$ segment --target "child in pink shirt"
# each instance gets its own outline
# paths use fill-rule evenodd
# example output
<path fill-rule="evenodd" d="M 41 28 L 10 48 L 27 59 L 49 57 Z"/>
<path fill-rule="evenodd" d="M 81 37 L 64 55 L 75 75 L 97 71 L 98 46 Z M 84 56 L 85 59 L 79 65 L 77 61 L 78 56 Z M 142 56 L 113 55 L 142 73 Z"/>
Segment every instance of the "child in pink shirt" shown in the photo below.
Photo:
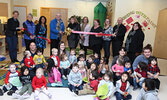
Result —
<path fill-rule="evenodd" d="M 121 78 L 120 75 L 121 77 L 121 75 L 124 71 L 124 60 L 122 58 L 118 58 L 115 65 L 112 66 L 113 77 L 114 85 L 117 83 L 115 82 Z"/>
<path fill-rule="evenodd" d="M 54 60 L 51 58 L 47 60 L 48 64 L 47 71 L 48 69 L 48 76 L 49 76 L 48 80 L 51 84 L 51 86 L 62 86 L 61 75 L 61 74 L 58 69 L 59 67 L 60 66 L 55 66 Z"/>

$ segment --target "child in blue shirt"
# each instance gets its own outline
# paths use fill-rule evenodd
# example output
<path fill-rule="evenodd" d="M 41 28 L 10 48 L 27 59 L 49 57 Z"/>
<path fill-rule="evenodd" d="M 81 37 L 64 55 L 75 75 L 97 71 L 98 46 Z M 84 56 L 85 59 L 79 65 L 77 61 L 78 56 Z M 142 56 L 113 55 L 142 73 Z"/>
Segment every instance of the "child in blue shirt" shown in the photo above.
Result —
<path fill-rule="evenodd" d="M 71 65 L 66 54 L 62 54 L 61 56 L 60 67 L 60 71 L 63 79 L 66 80 L 67 79 L 70 72 L 70 65 Z"/>

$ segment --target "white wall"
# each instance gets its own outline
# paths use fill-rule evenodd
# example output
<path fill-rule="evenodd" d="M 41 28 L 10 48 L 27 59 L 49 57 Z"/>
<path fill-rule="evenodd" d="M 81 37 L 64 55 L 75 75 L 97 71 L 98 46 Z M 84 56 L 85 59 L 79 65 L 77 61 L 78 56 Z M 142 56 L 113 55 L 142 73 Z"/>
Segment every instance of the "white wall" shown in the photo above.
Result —
<path fill-rule="evenodd" d="M 37 9 L 37 16 L 39 19 L 40 15 L 40 7 L 48 7 L 63 8 L 68 8 L 68 17 L 72 16 L 73 15 L 88 16 L 90 20 L 91 25 L 92 24 L 94 15 L 94 8 L 99 2 L 94 1 L 94 2 L 87 1 L 71 0 L 13 0 L 13 5 L 27 5 L 28 13 L 32 13 L 32 9 Z M 101 2 L 105 5 L 103 6 L 106 6 L 106 2 Z"/>
<path fill-rule="evenodd" d="M 118 17 L 122 17 L 124 16 L 131 11 L 140 11 L 142 12 L 150 18 L 153 22 L 154 23 L 157 25 L 158 18 L 159 12 L 159 10 L 161 10 L 165 8 L 167 8 L 167 0 L 116 0 L 115 10 L 114 23 L 116 23 Z M 145 39 L 144 44 L 145 46 L 148 42 L 149 43 L 153 46 L 154 46 L 154 42 L 155 38 L 156 28 L 154 28 L 150 25 L 148 26 L 152 29 L 148 30 L 147 28 L 144 32 L 145 34 Z M 143 18 L 141 19 L 135 20 L 141 22 L 144 20 L 144 19 Z M 128 34 L 127 32 L 126 35 Z"/>

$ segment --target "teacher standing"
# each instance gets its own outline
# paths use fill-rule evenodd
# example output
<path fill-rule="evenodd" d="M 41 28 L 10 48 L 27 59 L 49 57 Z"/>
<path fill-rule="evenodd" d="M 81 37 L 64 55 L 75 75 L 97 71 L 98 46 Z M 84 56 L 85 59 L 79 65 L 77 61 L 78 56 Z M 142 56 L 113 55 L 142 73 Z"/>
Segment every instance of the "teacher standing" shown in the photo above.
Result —
<path fill-rule="evenodd" d="M 17 59 L 17 46 L 18 36 L 17 31 L 18 31 L 22 28 L 20 27 L 19 26 L 19 22 L 17 18 L 18 18 L 19 14 L 19 12 L 18 11 L 14 11 L 13 13 L 13 17 L 9 19 L 8 18 L 7 25 L 7 29 L 5 34 L 6 36 L 6 40 L 9 51 L 9 55 L 12 63 L 13 62 L 14 63 L 15 62 L 19 62 Z"/>
<path fill-rule="evenodd" d="M 141 54 L 142 53 L 143 45 L 144 38 L 145 36 L 141 28 L 141 24 L 140 26 L 139 22 L 135 22 L 133 25 L 132 29 L 129 33 L 127 37 L 125 46 L 127 51 L 127 55 L 131 61 L 133 64 L 133 62 L 137 56 Z"/>
<path fill-rule="evenodd" d="M 103 39 L 103 46 L 105 54 L 106 60 L 107 65 L 108 64 L 110 55 L 110 46 L 111 40 L 111 36 L 104 36 L 102 37 Z M 104 34 L 113 34 L 113 28 L 112 28 L 110 19 L 107 18 L 104 23 L 104 29 L 103 30 Z"/>
<path fill-rule="evenodd" d="M 53 52 L 51 52 L 52 48 L 57 48 L 58 50 L 58 45 L 61 40 L 61 38 L 63 34 L 65 29 L 63 21 L 61 18 L 61 16 L 58 12 L 58 14 L 56 14 L 56 18 L 54 19 L 50 22 L 50 36 L 51 42 L 50 51 L 50 55 L 53 55 L 51 53 Z"/>
<path fill-rule="evenodd" d="M 29 46 L 31 42 L 35 42 L 35 36 L 36 38 L 35 33 L 35 25 L 33 21 L 32 22 L 33 16 L 30 12 L 27 16 L 27 20 L 23 23 L 23 27 L 25 28 L 24 33 L 24 39 L 26 47 L 26 50 L 30 50 Z"/>
<path fill-rule="evenodd" d="M 101 56 L 101 51 L 100 53 L 102 46 L 102 36 L 96 35 L 90 35 L 89 38 L 89 43 L 92 49 L 93 49 L 93 53 L 97 53 L 99 57 L 100 60 Z M 98 33 L 102 33 L 103 31 L 103 29 L 100 25 L 100 21 L 97 19 L 95 19 L 94 22 L 94 26 L 92 27 L 90 32 Z"/>
<path fill-rule="evenodd" d="M 72 49 L 76 49 L 77 46 L 79 41 L 79 34 L 71 33 L 71 34 L 67 36 L 68 44 L 69 48 Z M 68 28 L 69 28 L 75 31 L 80 31 L 81 30 L 80 25 L 77 20 L 75 16 L 71 16 L 70 19 L 70 23 L 68 24 Z"/>
<path fill-rule="evenodd" d="M 45 16 L 41 16 L 39 20 L 39 22 L 36 26 L 36 30 L 35 34 L 36 32 L 36 37 L 41 37 L 46 38 L 47 34 L 47 28 L 46 21 L 46 17 Z M 42 50 L 42 55 L 44 51 L 44 48 L 46 48 L 46 40 L 40 38 L 36 38 L 36 44 L 37 48 L 41 48 Z"/>
<path fill-rule="evenodd" d="M 113 31 L 114 34 L 111 36 L 113 36 L 112 43 L 112 47 L 113 57 L 119 55 L 119 51 L 121 48 L 123 44 L 124 38 L 126 31 L 126 27 L 122 24 L 123 20 L 121 17 L 119 18 L 118 18 L 117 22 L 118 24 L 114 26 Z"/>

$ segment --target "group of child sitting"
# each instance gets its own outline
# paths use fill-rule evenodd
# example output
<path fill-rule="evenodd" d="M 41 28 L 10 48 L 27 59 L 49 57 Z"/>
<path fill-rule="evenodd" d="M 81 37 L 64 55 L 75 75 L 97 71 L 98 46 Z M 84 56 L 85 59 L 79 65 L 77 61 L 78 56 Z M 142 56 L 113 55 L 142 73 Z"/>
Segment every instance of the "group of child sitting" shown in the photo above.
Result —
<path fill-rule="evenodd" d="M 54 48 L 52 50 L 52 54 L 48 60 L 46 61 L 40 49 L 37 50 L 37 53 L 33 58 L 28 50 L 24 52 L 24 65 L 21 69 L 21 75 L 14 64 L 9 65 L 9 70 L 7 74 L 5 79 L 5 83 L 0 91 L 0 95 L 8 91 L 7 95 L 11 95 L 15 98 L 21 99 L 25 99 L 30 97 L 32 92 L 34 91 L 34 96 L 35 100 L 39 100 L 39 93 L 43 92 L 45 94 L 50 98 L 53 96 L 48 92 L 47 85 L 47 81 L 44 75 L 44 71 L 47 72 L 48 78 L 48 82 L 53 86 L 63 86 L 62 81 L 62 77 L 64 80 L 68 79 L 68 84 L 70 91 L 75 93 L 77 95 L 96 94 L 94 97 L 95 100 L 108 100 L 113 92 L 117 100 L 127 100 L 132 99 L 130 92 L 130 85 L 133 85 L 135 91 L 140 85 L 141 89 L 142 87 L 141 92 L 137 98 L 140 100 L 151 100 L 150 98 L 154 98 L 153 100 L 157 100 L 157 95 L 151 95 L 157 93 L 156 89 L 159 89 L 159 82 L 158 78 L 160 71 L 157 65 L 157 59 L 154 57 L 150 57 L 149 63 L 148 65 L 143 62 L 138 63 L 138 68 L 133 71 L 131 67 L 131 61 L 124 61 L 123 58 L 118 58 L 115 65 L 110 68 L 107 63 L 106 62 L 106 57 L 98 58 L 98 54 L 90 55 L 87 60 L 83 50 L 79 50 L 79 55 L 77 58 L 75 49 L 71 49 L 70 54 L 63 54 L 59 55 L 58 49 Z M 116 87 L 114 93 L 114 86 Z M 113 71 L 111 73 L 110 69 Z"/>

